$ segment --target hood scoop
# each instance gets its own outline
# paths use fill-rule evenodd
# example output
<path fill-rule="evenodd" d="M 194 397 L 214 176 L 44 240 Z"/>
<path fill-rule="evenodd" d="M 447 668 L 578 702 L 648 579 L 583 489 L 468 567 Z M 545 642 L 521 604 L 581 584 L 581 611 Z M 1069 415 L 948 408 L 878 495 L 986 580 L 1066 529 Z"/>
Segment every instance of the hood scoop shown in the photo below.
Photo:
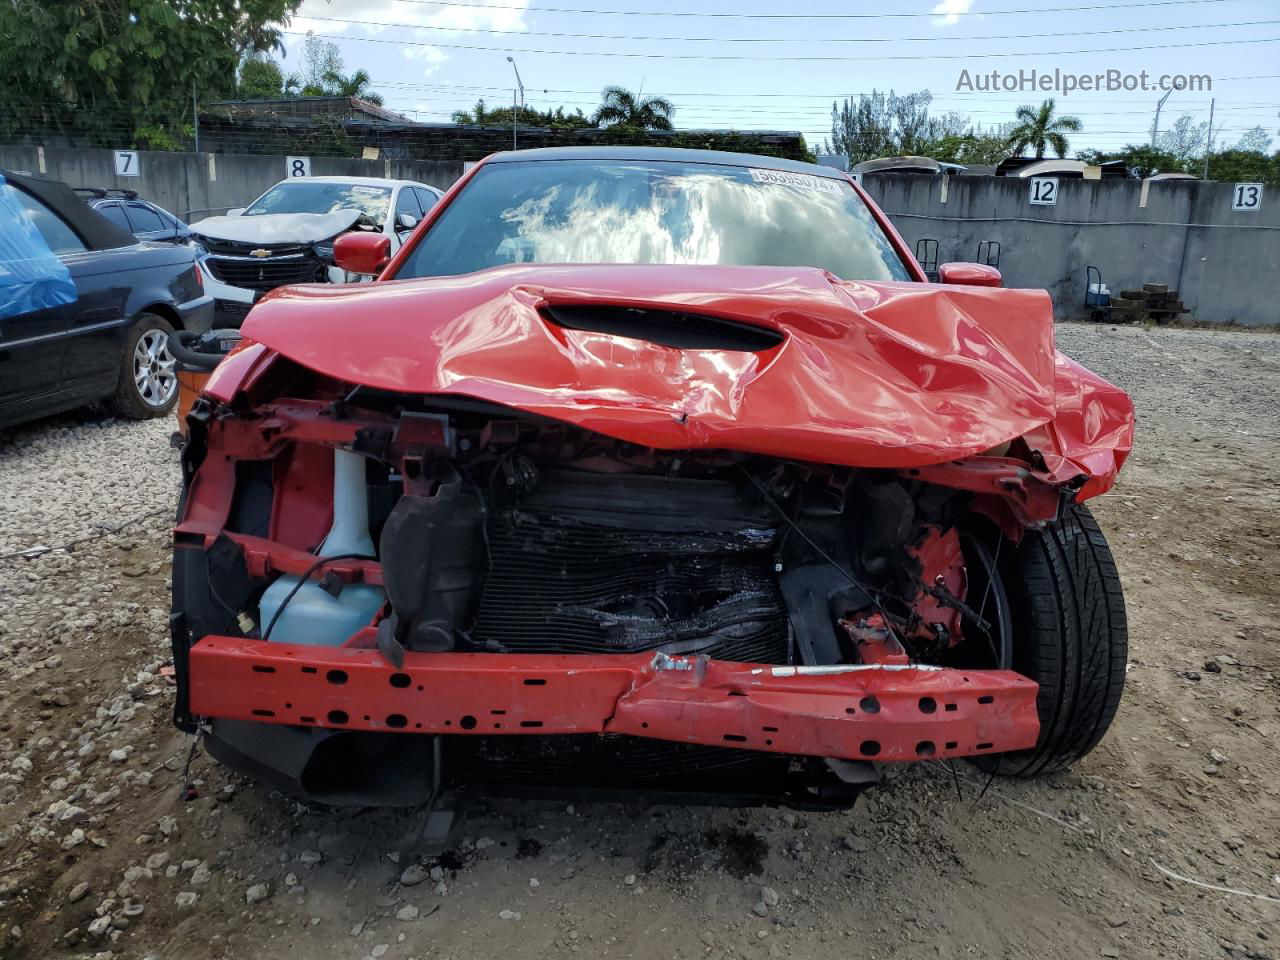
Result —
<path fill-rule="evenodd" d="M 598 305 L 543 306 L 541 313 L 547 321 L 564 328 L 640 340 L 678 349 L 720 351 L 759 352 L 779 346 L 784 340 L 783 334 L 771 329 L 724 318 L 689 312 L 650 308 Z"/>

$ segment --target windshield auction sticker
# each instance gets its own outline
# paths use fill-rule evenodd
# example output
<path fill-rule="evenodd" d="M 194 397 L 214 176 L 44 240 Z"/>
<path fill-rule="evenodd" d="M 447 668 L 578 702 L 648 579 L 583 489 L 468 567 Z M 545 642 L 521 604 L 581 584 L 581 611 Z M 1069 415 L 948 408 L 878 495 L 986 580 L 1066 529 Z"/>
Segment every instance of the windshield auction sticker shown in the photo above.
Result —
<path fill-rule="evenodd" d="M 839 196 L 842 192 L 838 182 L 827 178 L 792 172 L 753 168 L 749 168 L 749 172 L 753 181 L 757 183 L 789 186 L 818 191 Z"/>

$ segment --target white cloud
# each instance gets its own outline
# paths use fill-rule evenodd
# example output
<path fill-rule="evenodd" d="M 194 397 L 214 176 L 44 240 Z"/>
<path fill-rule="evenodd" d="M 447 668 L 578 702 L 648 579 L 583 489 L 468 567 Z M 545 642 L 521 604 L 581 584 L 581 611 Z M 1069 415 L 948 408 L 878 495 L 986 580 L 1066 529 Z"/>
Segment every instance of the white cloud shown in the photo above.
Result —
<path fill-rule="evenodd" d="M 449 59 L 449 55 L 444 51 L 432 46 L 420 46 L 418 47 L 408 47 L 403 50 L 403 54 L 406 59 L 420 61 L 424 64 L 423 76 L 430 76 L 437 71 L 442 64 Z"/>
<path fill-rule="evenodd" d="M 297 15 L 291 21 L 289 29 L 304 32 L 309 30 L 323 34 L 334 34 L 360 30 L 374 35 L 390 28 L 377 26 L 377 22 L 415 27 L 413 37 L 430 39 L 482 30 L 522 32 L 529 28 L 523 17 L 531 0 L 469 0 L 469 6 L 443 6 L 396 3 L 391 0 L 304 0 Z M 370 21 L 368 25 L 336 23 L 322 17 L 358 21 Z"/>
<path fill-rule="evenodd" d="M 940 15 L 933 21 L 936 26 L 950 26 L 960 21 L 960 14 L 968 13 L 973 5 L 974 0 L 942 0 L 930 12 Z"/>

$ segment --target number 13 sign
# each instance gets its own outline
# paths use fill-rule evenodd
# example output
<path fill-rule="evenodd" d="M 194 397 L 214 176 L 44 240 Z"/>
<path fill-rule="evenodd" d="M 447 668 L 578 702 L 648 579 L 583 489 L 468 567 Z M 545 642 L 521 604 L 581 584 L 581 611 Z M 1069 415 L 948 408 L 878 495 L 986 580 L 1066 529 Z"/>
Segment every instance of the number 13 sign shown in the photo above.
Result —
<path fill-rule="evenodd" d="M 1263 190 L 1263 183 L 1236 183 L 1234 187 L 1232 197 L 1232 211 L 1254 212 L 1260 209 Z"/>

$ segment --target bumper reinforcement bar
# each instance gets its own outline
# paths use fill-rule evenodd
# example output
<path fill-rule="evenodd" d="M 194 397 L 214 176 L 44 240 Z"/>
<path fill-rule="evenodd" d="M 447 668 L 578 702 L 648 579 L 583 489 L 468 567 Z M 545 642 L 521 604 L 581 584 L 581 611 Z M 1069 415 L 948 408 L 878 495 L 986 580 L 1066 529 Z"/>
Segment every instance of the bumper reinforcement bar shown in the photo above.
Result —
<path fill-rule="evenodd" d="M 1037 738 L 1036 683 L 1012 671 L 881 665 L 805 667 L 774 666 L 647 653 L 608 655 L 529 655 L 410 652 L 397 670 L 375 650 L 266 643 L 250 639 L 208 636 L 192 645 L 189 656 L 190 710 L 198 716 L 334 729 L 433 734 L 622 734 L 670 741 L 794 754 L 889 762 L 978 755 L 1032 748 Z"/>

